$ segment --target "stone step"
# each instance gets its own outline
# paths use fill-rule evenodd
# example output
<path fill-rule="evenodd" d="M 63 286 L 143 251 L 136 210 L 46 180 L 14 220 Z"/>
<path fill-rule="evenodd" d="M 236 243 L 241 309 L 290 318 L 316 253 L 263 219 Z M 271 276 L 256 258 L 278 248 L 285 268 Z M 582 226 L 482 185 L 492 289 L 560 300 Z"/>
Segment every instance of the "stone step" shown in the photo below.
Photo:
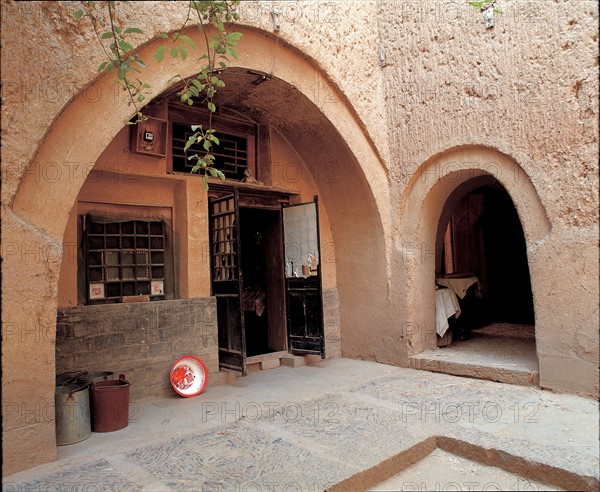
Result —
<path fill-rule="evenodd" d="M 414 369 L 424 370 L 434 372 L 474 378 L 524 386 L 539 386 L 539 371 L 499 364 L 495 366 L 472 364 L 461 362 L 443 360 L 436 357 L 429 357 L 425 352 L 416 356 L 410 357 L 410 367 Z"/>

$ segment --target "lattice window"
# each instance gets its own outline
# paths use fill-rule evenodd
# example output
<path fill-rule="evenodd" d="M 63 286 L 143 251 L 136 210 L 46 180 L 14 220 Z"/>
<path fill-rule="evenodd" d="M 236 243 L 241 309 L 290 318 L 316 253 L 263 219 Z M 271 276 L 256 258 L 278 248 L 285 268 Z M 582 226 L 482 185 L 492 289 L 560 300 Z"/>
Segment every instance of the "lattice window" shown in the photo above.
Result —
<path fill-rule="evenodd" d="M 164 298 L 165 284 L 165 226 L 163 221 L 135 220 L 112 222 L 88 218 L 86 234 L 86 252 L 87 298 L 89 302 L 114 301 L 126 296 L 149 295 L 154 298 Z"/>
<path fill-rule="evenodd" d="M 212 264 L 214 281 L 227 280 L 235 280 L 237 277 L 238 265 L 235 224 L 234 200 L 233 199 L 221 201 L 211 204 L 212 208 L 212 217 L 213 225 L 212 229 L 213 251 Z"/>
<path fill-rule="evenodd" d="M 226 178 L 241 181 L 245 176 L 245 172 L 248 168 L 249 154 L 248 136 L 236 135 L 224 132 L 216 131 L 215 135 L 219 140 L 219 145 L 213 145 L 212 153 L 215 157 L 214 167 L 223 172 Z M 191 129 L 190 125 L 181 123 L 173 122 L 172 129 L 172 149 L 173 171 L 189 173 L 195 164 L 196 160 L 189 160 L 188 157 L 195 154 L 202 155 L 205 151 L 201 144 L 192 145 L 187 151 L 184 151 L 185 144 L 190 136 L 194 133 Z"/>

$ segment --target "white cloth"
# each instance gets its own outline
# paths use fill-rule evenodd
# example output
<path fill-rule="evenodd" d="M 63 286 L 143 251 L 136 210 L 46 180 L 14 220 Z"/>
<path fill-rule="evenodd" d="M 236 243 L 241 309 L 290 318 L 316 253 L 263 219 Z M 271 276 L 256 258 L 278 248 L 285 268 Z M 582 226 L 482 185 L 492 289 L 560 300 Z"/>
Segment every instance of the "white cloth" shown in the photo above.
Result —
<path fill-rule="evenodd" d="M 458 278 L 448 278 L 444 277 L 436 278 L 436 283 L 441 286 L 446 287 L 450 289 L 457 295 L 462 299 L 464 298 L 468 289 L 474 284 L 479 282 L 477 276 L 468 276 L 470 277 Z"/>
<path fill-rule="evenodd" d="M 443 337 L 449 327 L 448 319 L 453 315 L 457 317 L 462 313 L 455 293 L 451 289 L 445 288 L 441 288 L 435 291 L 436 307 L 436 331 L 439 336 Z"/>

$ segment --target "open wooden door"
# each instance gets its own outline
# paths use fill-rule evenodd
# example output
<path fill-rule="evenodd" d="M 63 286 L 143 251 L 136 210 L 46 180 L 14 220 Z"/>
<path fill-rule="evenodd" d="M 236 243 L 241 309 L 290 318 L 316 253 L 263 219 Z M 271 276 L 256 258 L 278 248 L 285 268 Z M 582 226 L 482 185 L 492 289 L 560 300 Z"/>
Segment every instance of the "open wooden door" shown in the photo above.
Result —
<path fill-rule="evenodd" d="M 244 317 L 242 307 L 243 281 L 241 267 L 241 251 L 239 209 L 239 198 L 237 188 L 233 194 L 220 198 L 209 200 L 210 221 L 212 290 L 217 302 L 219 357 L 219 366 L 246 374 L 246 343 Z"/>
<path fill-rule="evenodd" d="M 288 346 L 290 352 L 299 355 L 315 354 L 325 358 L 321 270 L 317 195 L 313 202 L 283 207 L 283 218 L 286 302 L 287 306 Z"/>

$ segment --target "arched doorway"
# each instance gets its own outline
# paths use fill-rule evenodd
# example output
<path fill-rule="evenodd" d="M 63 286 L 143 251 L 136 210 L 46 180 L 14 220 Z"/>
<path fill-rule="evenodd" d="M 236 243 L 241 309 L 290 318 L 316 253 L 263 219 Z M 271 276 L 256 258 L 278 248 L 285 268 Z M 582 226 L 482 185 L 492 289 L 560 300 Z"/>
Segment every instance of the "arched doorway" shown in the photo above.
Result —
<path fill-rule="evenodd" d="M 483 176 L 466 181 L 448 197 L 439 221 L 436 240 L 436 282 L 439 289 L 451 289 L 445 295 L 456 295 L 460 311 L 450 318 L 452 343 L 449 335 L 444 342 L 438 341 L 438 347 L 470 340 L 474 343 L 484 337 L 505 340 L 498 347 L 535 357 L 535 334 L 533 300 L 524 233 L 514 203 L 505 188 L 493 176 Z"/>
<path fill-rule="evenodd" d="M 530 323 L 534 312 L 537 323 L 540 313 L 540 289 L 544 289 L 542 269 L 534 253 L 551 229 L 546 213 L 533 184 L 522 167 L 507 155 L 496 150 L 480 146 L 466 146 L 447 150 L 432 157 L 423 163 L 413 175 L 400 201 L 401 206 L 396 232 L 398 259 L 395 277 L 403 280 L 394 284 L 394 298 L 399 312 L 403 312 L 401 338 L 408 341 L 408 356 L 411 367 L 453 374 L 524 384 L 536 384 L 539 376 L 538 359 L 543 342 L 543 327 L 530 325 L 527 355 L 505 350 L 514 360 L 493 353 L 511 337 L 489 338 L 487 351 L 477 340 L 460 341 L 449 347 L 439 348 L 437 342 L 439 321 L 436 317 L 436 280 L 447 271 L 442 266 L 443 242 L 451 217 L 462 200 L 473 192 L 481 194 L 496 212 L 490 214 L 492 226 L 498 214 L 513 218 L 503 227 L 520 230 L 521 266 L 525 263 L 531 286 L 524 289 L 530 294 L 519 299 L 528 299 L 519 311 L 526 313 L 520 324 Z M 480 303 L 470 321 L 478 321 L 477 314 L 484 314 L 491 319 L 491 307 Z M 516 318 L 505 311 L 495 320 L 516 322 Z M 526 363 L 520 370 L 521 354 Z M 498 288 L 503 284 L 500 280 L 491 288 Z M 475 244 L 481 248 L 483 236 Z M 456 274 L 474 273 L 451 270 Z M 520 343 L 515 345 L 523 349 L 527 344 Z M 466 264 L 459 269 L 473 269 Z M 461 354 L 461 349 L 469 354 Z"/>
<path fill-rule="evenodd" d="M 480 323 L 505 322 L 534 324 L 533 302 L 525 239 L 517 211 L 508 192 L 495 178 L 490 176 L 471 179 L 460 186 L 448 197 L 439 221 L 436 240 L 436 276 L 458 276 L 470 273 L 479 279 L 478 291 L 481 300 L 477 315 Z"/>

